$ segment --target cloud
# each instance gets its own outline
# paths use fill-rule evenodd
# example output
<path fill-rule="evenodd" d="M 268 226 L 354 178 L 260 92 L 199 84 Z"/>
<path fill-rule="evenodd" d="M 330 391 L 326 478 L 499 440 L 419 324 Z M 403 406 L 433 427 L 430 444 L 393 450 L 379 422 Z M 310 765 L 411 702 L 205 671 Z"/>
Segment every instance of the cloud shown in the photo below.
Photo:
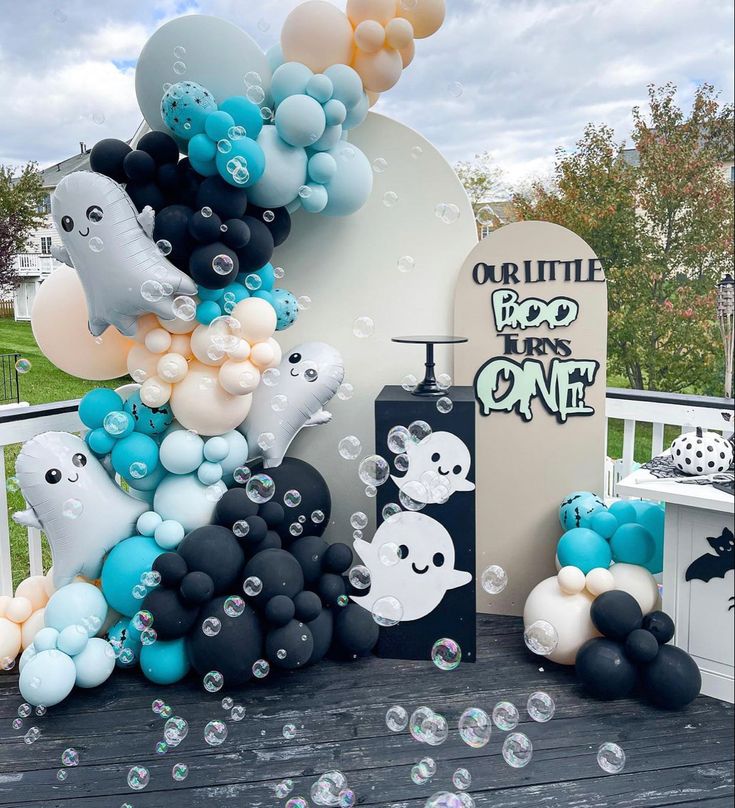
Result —
<path fill-rule="evenodd" d="M 621 141 L 629 135 L 632 106 L 646 103 L 646 84 L 672 81 L 679 86 L 681 104 L 688 104 L 698 83 L 709 81 L 721 90 L 724 101 L 733 100 L 733 6 L 728 0 L 541 0 L 448 0 L 447 23 L 436 36 L 417 42 L 417 56 L 397 87 L 382 97 L 376 109 L 411 126 L 432 140 L 451 162 L 490 150 L 512 183 L 550 169 L 555 147 L 571 147 L 590 120 L 612 125 Z M 235 0 L 129 0 L 125 2 L 68 0 L 57 6 L 32 0 L 13 4 L 5 16 L 0 37 L 0 81 L 7 91 L 0 123 L 0 161 L 18 163 L 32 158 L 44 165 L 75 153 L 79 140 L 92 144 L 103 137 L 130 137 L 140 120 L 134 93 L 134 64 L 144 40 L 163 22 L 181 13 L 198 12 L 219 15 L 245 28 L 265 49 L 276 42 L 284 19 L 299 0 L 263 0 L 256 4 Z"/>

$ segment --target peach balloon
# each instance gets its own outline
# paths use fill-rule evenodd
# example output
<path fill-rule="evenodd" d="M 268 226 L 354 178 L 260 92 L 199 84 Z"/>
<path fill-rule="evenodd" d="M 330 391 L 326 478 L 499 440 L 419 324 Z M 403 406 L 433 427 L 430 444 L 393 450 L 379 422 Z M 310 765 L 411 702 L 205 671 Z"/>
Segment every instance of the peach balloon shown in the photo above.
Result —
<path fill-rule="evenodd" d="M 260 298 L 251 297 L 238 303 L 233 310 L 232 315 L 241 325 L 240 335 L 251 344 L 269 339 L 275 333 L 277 322 L 276 312 L 269 303 Z"/>
<path fill-rule="evenodd" d="M 16 623 L 6 618 L 2 617 L 0 620 L 0 665 L 6 660 L 14 660 L 20 651 L 22 638 L 21 627 Z"/>
<path fill-rule="evenodd" d="M 19 583 L 15 592 L 15 596 L 26 598 L 31 602 L 33 612 L 45 606 L 48 600 L 48 595 L 45 588 L 46 580 L 45 576 L 38 575 L 28 577 Z"/>
<path fill-rule="evenodd" d="M 6 611 L 12 599 L 9 595 L 0 595 L 0 618 L 5 617 Z"/>
<path fill-rule="evenodd" d="M 396 16 L 396 0 L 348 0 L 346 8 L 346 13 L 352 24 L 356 26 L 361 22 L 367 20 L 375 20 L 384 25 Z"/>
<path fill-rule="evenodd" d="M 333 64 L 350 64 L 354 50 L 353 29 L 346 15 L 330 3 L 320 0 L 309 0 L 295 8 L 288 16 L 284 22 L 281 33 L 281 45 L 285 62 L 294 61 L 304 64 L 316 73 L 321 73 Z"/>
<path fill-rule="evenodd" d="M 443 24 L 446 12 L 444 0 L 416 0 L 415 4 L 409 8 L 406 3 L 398 1 L 397 8 L 398 15 L 406 19 L 413 25 L 415 38 L 425 38 L 435 33 Z"/>
<path fill-rule="evenodd" d="M 394 19 L 389 22 L 385 29 L 386 41 L 390 47 L 399 51 L 404 48 L 409 46 L 413 41 L 414 37 L 413 27 L 409 21 L 399 17 Z"/>
<path fill-rule="evenodd" d="M 111 325 L 101 337 L 95 338 L 89 333 L 87 307 L 83 288 L 75 270 L 68 266 L 61 266 L 50 274 L 37 291 L 31 315 L 31 324 L 34 337 L 43 354 L 57 367 L 64 372 L 77 377 L 93 381 L 114 379 L 127 374 L 126 358 L 129 350 L 135 343 L 122 335 Z"/>
<path fill-rule="evenodd" d="M 44 626 L 45 607 L 33 612 L 31 616 L 26 620 L 21 628 L 21 649 L 24 650 L 32 643 L 35 636 Z"/>
<path fill-rule="evenodd" d="M 144 381 L 140 389 L 140 397 L 142 402 L 147 406 L 152 408 L 161 407 L 170 400 L 172 392 L 172 385 L 156 375 L 154 375 Z"/>
<path fill-rule="evenodd" d="M 415 56 L 415 42 L 413 39 L 409 44 L 409 45 L 399 51 L 402 61 L 402 65 L 404 69 L 408 67 L 412 62 Z"/>
<path fill-rule="evenodd" d="M 135 344 L 130 350 L 127 357 L 127 370 L 131 377 L 138 383 L 142 383 L 150 377 L 156 375 L 159 356 L 148 351 L 144 346 Z"/>
<path fill-rule="evenodd" d="M 8 605 L 5 615 L 7 619 L 20 624 L 27 620 L 31 615 L 33 611 L 31 601 L 24 597 L 15 596 Z"/>
<path fill-rule="evenodd" d="M 159 326 L 172 334 L 190 334 L 198 325 L 198 321 L 195 319 L 183 319 L 178 316 L 171 320 L 164 320 L 157 317 Z"/>
<path fill-rule="evenodd" d="M 274 362 L 275 358 L 274 351 L 271 345 L 267 342 L 256 343 L 252 348 L 251 357 L 252 363 L 261 369 L 265 369 L 279 363 Z"/>
<path fill-rule="evenodd" d="M 192 357 L 191 344 L 190 346 L 191 339 L 189 334 L 184 334 L 182 335 L 172 335 L 170 350 L 170 352 L 179 354 L 188 359 Z"/>
<path fill-rule="evenodd" d="M 241 339 L 235 348 L 227 352 L 231 360 L 242 361 L 247 359 L 250 357 L 251 347 L 247 340 Z"/>
<path fill-rule="evenodd" d="M 366 90 L 377 92 L 384 92 L 392 88 L 399 81 L 403 68 L 402 57 L 396 50 L 384 48 L 373 54 L 366 54 L 359 50 L 356 52 L 353 67 L 360 76 Z"/>
<path fill-rule="evenodd" d="M 171 334 L 161 327 L 150 330 L 145 337 L 144 343 L 146 348 L 151 352 L 157 354 L 165 353 L 169 349 L 171 342 Z"/>
<path fill-rule="evenodd" d="M 366 20 L 358 24 L 355 30 L 355 43 L 360 50 L 365 53 L 376 53 L 382 48 L 386 40 L 386 30 L 380 23 L 374 20 Z"/>
<path fill-rule="evenodd" d="M 53 580 L 53 565 L 47 572 L 44 578 L 44 586 L 48 599 L 53 595 L 56 590 Z"/>
<path fill-rule="evenodd" d="M 136 331 L 134 338 L 136 342 L 143 343 L 148 333 L 155 328 L 160 328 L 160 327 L 157 317 L 153 314 L 147 313 L 139 317 L 137 322 Z"/>
<path fill-rule="evenodd" d="M 217 327 L 213 328 L 208 325 L 199 325 L 192 334 L 190 343 L 193 356 L 203 364 L 215 367 L 222 365 L 227 359 L 225 352 L 216 346 L 213 340 L 215 333 L 225 333 L 224 327 Z"/>
<path fill-rule="evenodd" d="M 225 391 L 219 383 L 218 370 L 197 362 L 192 362 L 186 378 L 174 387 L 171 399 L 171 407 L 175 417 L 183 427 L 204 436 L 220 435 L 235 428 L 245 420 L 250 409 L 253 396 L 247 395 L 232 395 Z"/>
<path fill-rule="evenodd" d="M 260 372 L 256 366 L 249 360 L 241 361 L 235 361 L 229 360 L 220 368 L 219 375 L 219 382 L 223 389 L 229 393 L 236 396 L 241 396 L 252 393 L 257 387 L 260 381 Z"/>
<path fill-rule="evenodd" d="M 187 361 L 182 355 L 174 353 L 168 353 L 161 357 L 157 366 L 157 374 L 160 379 L 170 384 L 180 382 L 186 375 L 188 371 L 188 365 Z"/>
<path fill-rule="evenodd" d="M 369 100 L 369 107 L 371 108 L 377 103 L 380 98 L 380 93 L 376 93 L 371 91 L 367 91 L 367 95 Z"/>
<path fill-rule="evenodd" d="M 279 365 L 282 359 L 282 350 L 280 345 L 275 338 L 271 338 L 266 342 L 272 347 L 274 355 L 273 366 Z"/>

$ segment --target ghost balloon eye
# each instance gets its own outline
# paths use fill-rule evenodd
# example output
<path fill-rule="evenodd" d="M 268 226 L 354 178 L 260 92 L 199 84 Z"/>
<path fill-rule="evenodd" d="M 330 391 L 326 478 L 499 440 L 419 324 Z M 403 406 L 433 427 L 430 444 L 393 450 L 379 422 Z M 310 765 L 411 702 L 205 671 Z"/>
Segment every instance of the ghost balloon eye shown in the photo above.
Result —
<path fill-rule="evenodd" d="M 445 559 L 444 555 L 440 551 L 434 554 L 432 559 L 434 566 L 439 567 L 443 566 Z"/>
<path fill-rule="evenodd" d="M 299 353 L 294 353 L 289 356 L 289 362 L 292 364 L 296 364 L 300 362 L 302 358 L 301 354 Z"/>
<path fill-rule="evenodd" d="M 80 453 L 75 453 L 72 458 L 72 462 L 75 466 L 80 468 L 86 466 L 87 462 L 87 458 L 84 454 Z"/>
<path fill-rule="evenodd" d="M 91 205 L 86 211 L 86 216 L 89 221 L 93 223 L 97 223 L 101 221 L 103 217 L 103 212 L 102 208 L 97 205 Z"/>
<path fill-rule="evenodd" d="M 440 454 L 436 452 L 431 455 L 431 461 L 435 463 L 438 463 L 440 459 Z"/>
<path fill-rule="evenodd" d="M 403 544 L 399 546 L 399 550 L 398 554 L 401 560 L 402 559 L 406 559 L 409 555 L 409 548 L 404 544 Z"/>
<path fill-rule="evenodd" d="M 71 232 L 74 227 L 74 222 L 71 216 L 66 215 L 62 217 L 61 222 L 62 229 L 66 232 Z"/>
<path fill-rule="evenodd" d="M 462 471 L 462 467 L 459 465 L 455 465 L 452 470 L 455 475 L 459 475 Z"/>
<path fill-rule="evenodd" d="M 45 480 L 50 484 L 57 484 L 61 480 L 62 476 L 61 471 L 55 468 L 52 468 L 47 471 L 45 475 Z"/>

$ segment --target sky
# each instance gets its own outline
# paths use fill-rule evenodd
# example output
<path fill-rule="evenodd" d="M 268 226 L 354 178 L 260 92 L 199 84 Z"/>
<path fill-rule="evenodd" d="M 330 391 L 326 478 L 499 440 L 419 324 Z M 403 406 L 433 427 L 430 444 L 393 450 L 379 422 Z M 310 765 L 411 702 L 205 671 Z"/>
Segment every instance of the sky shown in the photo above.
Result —
<path fill-rule="evenodd" d="M 417 56 L 396 87 L 381 97 L 376 109 L 423 133 L 453 163 L 489 150 L 510 187 L 550 173 L 556 147 L 572 148 L 588 121 L 612 125 L 620 142 L 629 137 L 632 106 L 646 103 L 647 84 L 673 82 L 678 86 L 681 105 L 688 106 L 698 83 L 713 83 L 726 103 L 733 100 L 733 0 L 447 0 L 447 20 L 436 35 L 417 42 Z M 78 152 L 80 140 L 90 146 L 104 137 L 130 138 L 141 119 L 133 85 L 138 54 L 150 34 L 165 21 L 183 13 L 206 13 L 226 18 L 246 30 L 265 50 L 277 42 L 283 20 L 298 0 L 0 0 L 0 84 L 4 89 L 0 118 L 0 162 L 17 165 L 33 159 L 44 167 Z M 333 2 L 343 9 L 344 0 Z"/>

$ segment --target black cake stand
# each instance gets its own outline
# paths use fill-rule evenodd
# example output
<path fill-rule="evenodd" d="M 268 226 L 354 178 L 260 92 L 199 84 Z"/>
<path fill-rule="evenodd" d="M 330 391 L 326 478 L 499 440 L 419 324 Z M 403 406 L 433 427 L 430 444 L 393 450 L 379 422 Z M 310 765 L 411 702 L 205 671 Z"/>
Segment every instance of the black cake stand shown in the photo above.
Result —
<path fill-rule="evenodd" d="M 434 345 L 458 344 L 468 342 L 468 338 L 454 335 L 430 335 L 428 336 L 409 336 L 393 337 L 392 342 L 404 344 L 422 344 L 426 346 L 425 377 L 412 391 L 412 395 L 426 397 L 439 397 L 446 393 L 438 384 L 435 376 Z"/>

